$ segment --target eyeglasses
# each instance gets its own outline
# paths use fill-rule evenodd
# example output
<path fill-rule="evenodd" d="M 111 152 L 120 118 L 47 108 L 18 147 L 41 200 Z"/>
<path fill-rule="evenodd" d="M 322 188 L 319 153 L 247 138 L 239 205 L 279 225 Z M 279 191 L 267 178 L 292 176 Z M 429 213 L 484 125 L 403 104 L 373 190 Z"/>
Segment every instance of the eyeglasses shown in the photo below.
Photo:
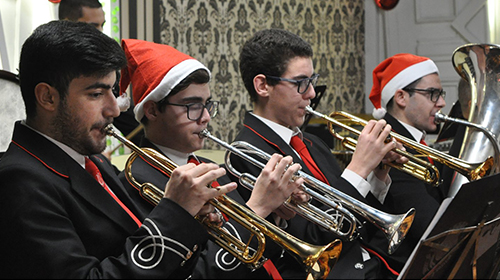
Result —
<path fill-rule="evenodd" d="M 181 104 L 169 103 L 168 101 L 163 103 L 166 105 L 179 106 L 188 108 L 187 109 L 187 115 L 188 119 L 194 121 L 198 121 L 202 116 L 204 112 L 204 109 L 208 109 L 207 110 L 211 118 L 215 117 L 217 115 L 218 109 L 219 101 L 207 101 L 206 104 L 199 103 Z"/>
<path fill-rule="evenodd" d="M 312 83 L 313 88 L 314 87 L 316 86 L 319 76 L 319 74 L 315 74 L 311 77 L 298 80 L 283 78 L 282 77 L 270 76 L 266 75 L 266 79 L 269 79 L 281 81 L 285 81 L 289 82 L 294 83 L 298 86 L 297 90 L 299 94 L 304 94 Z"/>
<path fill-rule="evenodd" d="M 409 88 L 405 88 L 404 91 L 411 92 L 419 92 L 417 93 L 424 92 L 430 94 L 430 100 L 435 103 L 437 102 L 440 96 L 443 97 L 444 100 L 446 96 L 446 92 L 442 89 L 432 88 L 427 89 Z M 423 94 L 425 93 L 420 93 Z"/>

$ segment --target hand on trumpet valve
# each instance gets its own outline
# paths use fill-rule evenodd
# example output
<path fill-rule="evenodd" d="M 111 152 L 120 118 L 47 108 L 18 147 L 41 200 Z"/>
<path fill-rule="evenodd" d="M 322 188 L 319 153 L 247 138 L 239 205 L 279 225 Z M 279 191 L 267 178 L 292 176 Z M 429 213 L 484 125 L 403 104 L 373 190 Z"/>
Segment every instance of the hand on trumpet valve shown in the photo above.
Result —
<path fill-rule="evenodd" d="M 356 173 L 366 179 L 369 174 L 373 171 L 376 172 L 376 175 L 383 180 L 387 174 L 382 174 L 384 173 L 377 174 L 379 164 L 392 149 L 396 148 L 397 144 L 391 141 L 387 144 L 386 141 L 390 134 L 392 127 L 387 124 L 385 120 L 369 120 L 361 132 L 358 138 L 357 144 L 350 163 L 346 168 Z"/>
<path fill-rule="evenodd" d="M 385 165 L 385 164 L 392 163 L 404 164 L 408 162 L 409 160 L 408 158 L 399 154 L 392 150 L 396 149 L 404 151 L 406 150 L 403 145 L 403 144 L 397 141 L 396 141 L 393 137 L 391 142 L 389 145 L 395 146 L 395 148 L 388 152 L 384 158 L 383 158 L 381 163 Z"/>
<path fill-rule="evenodd" d="M 172 200 L 182 207 L 193 216 L 199 213 L 204 205 L 211 199 L 222 195 L 236 189 L 237 184 L 234 182 L 215 188 L 206 188 L 209 184 L 226 173 L 225 169 L 220 167 L 216 164 L 210 163 L 203 163 L 198 165 L 188 164 L 180 166 L 174 169 L 168 182 L 165 188 L 164 197 Z"/>
<path fill-rule="evenodd" d="M 300 186 L 303 182 L 303 178 L 298 178 L 294 179 L 294 174 L 298 172 L 301 168 L 299 164 L 292 164 L 292 157 L 288 156 L 284 157 L 278 154 L 273 154 L 261 172 L 256 182 L 250 198 L 247 202 L 247 205 L 256 213 L 262 217 L 266 217 L 279 208 L 281 209 L 276 213 L 285 219 L 289 219 L 295 215 L 293 211 L 279 207 L 296 191 L 298 191 Z"/>

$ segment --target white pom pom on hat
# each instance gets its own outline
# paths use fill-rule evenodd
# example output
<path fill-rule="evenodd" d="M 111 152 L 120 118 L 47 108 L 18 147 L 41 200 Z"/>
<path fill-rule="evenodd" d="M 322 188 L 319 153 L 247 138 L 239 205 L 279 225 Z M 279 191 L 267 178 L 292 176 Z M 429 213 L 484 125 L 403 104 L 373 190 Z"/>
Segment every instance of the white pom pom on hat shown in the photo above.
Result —
<path fill-rule="evenodd" d="M 132 95 L 134 102 L 134 112 L 136 120 L 140 122 L 144 115 L 143 107 L 144 103 L 151 100 L 156 102 L 161 100 L 169 94 L 173 88 L 193 72 L 199 69 L 205 69 L 210 75 L 210 72 L 207 67 L 197 60 L 188 55 L 183 53 L 172 47 L 164 44 L 159 44 L 141 40 L 133 39 L 122 39 L 122 46 L 128 62 L 128 66 L 121 70 L 120 89 L 121 92 L 125 92 L 130 83 L 132 84 Z"/>
<path fill-rule="evenodd" d="M 403 88 L 420 78 L 433 73 L 438 73 L 438 69 L 434 62 L 429 58 L 405 53 L 401 53 L 388 58 L 381 62 L 373 71 L 373 85 L 369 97 L 374 106 L 373 115 L 375 119 L 381 119 L 385 115 L 387 103 L 391 100 L 397 90 Z"/>

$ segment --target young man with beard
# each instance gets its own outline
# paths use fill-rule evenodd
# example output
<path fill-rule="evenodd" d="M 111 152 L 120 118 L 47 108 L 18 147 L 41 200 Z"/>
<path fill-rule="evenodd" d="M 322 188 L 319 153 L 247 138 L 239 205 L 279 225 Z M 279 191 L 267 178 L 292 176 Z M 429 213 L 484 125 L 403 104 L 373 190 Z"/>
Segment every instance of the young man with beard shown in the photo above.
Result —
<path fill-rule="evenodd" d="M 16 122 L 11 144 L 0 162 L 0 205 L 2 228 L 0 235 L 0 250 L 5 254 L 0 267 L 0 275 L 7 278 L 185 278 L 190 275 L 200 250 L 208 240 L 207 231 L 192 217 L 205 214 L 209 219 L 217 221 L 212 213 L 213 207 L 206 204 L 208 200 L 234 189 L 236 184 L 223 185 L 218 189 L 207 189 L 206 185 L 226 173 L 215 164 L 185 165 L 176 169 L 165 189 L 164 197 L 153 211 L 147 214 L 141 213 L 134 198 L 129 196 L 108 161 L 100 153 L 105 147 L 105 128 L 120 111 L 112 89 L 116 81 L 117 73 L 127 62 L 124 53 L 115 41 L 88 24 L 68 21 L 53 21 L 38 27 L 22 46 L 19 69 L 21 90 L 26 109 L 27 119 Z"/>
<path fill-rule="evenodd" d="M 314 70 L 312 57 L 313 53 L 311 45 L 297 35 L 285 30 L 277 29 L 268 29 L 259 31 L 245 43 L 240 54 L 240 72 L 245 86 L 253 104 L 253 111 L 245 114 L 244 127 L 236 137 L 235 141 L 246 141 L 268 153 L 278 153 L 292 156 L 294 162 L 301 164 L 303 171 L 357 200 L 381 209 L 385 207 L 384 203 L 391 179 L 387 175 L 389 169 L 378 168 L 380 162 L 396 160 L 403 163 L 405 159 L 389 152 L 398 145 L 394 142 L 385 142 L 391 128 L 383 121 L 369 121 L 359 137 L 357 147 L 350 163 L 343 172 L 327 145 L 319 137 L 300 131 L 306 113 L 305 108 L 315 96 L 314 88 L 319 76 Z M 329 278 L 347 279 L 380 278 L 395 277 L 395 273 L 378 258 L 378 254 L 366 244 L 372 235 L 363 228 L 360 232 L 362 237 L 349 242 L 344 242 L 342 253 L 338 262 L 330 273 Z M 305 241 L 316 244 L 323 244 L 338 237 L 334 234 L 321 229 L 299 216 L 287 221 L 287 231 Z M 301 268 L 293 265 L 286 254 L 276 265 L 285 278 L 301 278 L 305 277 Z M 235 157 L 232 162 L 236 168 L 253 173 L 257 172 L 253 166 Z M 240 194 L 246 199 L 250 196 L 246 189 L 238 187 Z M 364 228 L 371 229 L 369 224 Z"/>
<path fill-rule="evenodd" d="M 217 113 L 219 102 L 213 100 L 209 87 L 211 76 L 209 69 L 199 61 L 167 45 L 159 44 L 133 39 L 123 39 L 122 46 L 129 62 L 127 68 L 123 69 L 120 84 L 122 92 L 131 84 L 135 106 L 136 119 L 144 125 L 145 136 L 142 140 L 141 147 L 153 149 L 178 165 L 182 165 L 191 162 L 212 162 L 208 159 L 196 156 L 195 152 L 203 148 L 205 139 L 199 136 L 200 132 L 208 128 L 209 122 Z M 256 181 L 253 192 L 246 203 L 235 191 L 226 195 L 265 219 L 274 212 L 287 219 L 295 214 L 286 208 L 281 204 L 294 192 L 298 193 L 298 187 L 303 182 L 302 178 L 291 182 L 292 174 L 298 171 L 300 167 L 298 164 L 291 165 L 291 158 L 275 154 L 269 161 Z M 275 272 L 272 262 L 264 262 L 264 267 L 253 271 L 232 256 L 224 249 L 210 241 L 207 250 L 203 252 L 192 278 L 231 279 L 240 278 L 267 278 Z M 136 181 L 142 184 L 148 182 L 161 188 L 171 179 L 169 175 L 161 172 L 142 158 L 137 158 L 132 164 L 131 171 Z M 245 243 L 249 240 L 250 232 L 234 220 L 230 219 L 224 224 L 224 229 Z M 271 258 L 281 254 L 281 248 L 269 239 L 265 245 L 265 257 Z M 129 185 L 128 189 L 131 196 L 140 196 L 137 190 L 122 171 L 120 177 L 125 186 Z M 151 211 L 154 207 L 145 201 L 141 205 L 145 212 Z M 231 180 L 225 176 L 217 179 L 217 184 L 225 184 Z M 253 241 L 251 248 L 256 248 Z"/>
<path fill-rule="evenodd" d="M 434 62 L 428 58 L 411 54 L 401 53 L 388 58 L 381 62 L 373 71 L 373 85 L 370 95 L 370 99 L 374 105 L 374 118 L 383 118 L 391 125 L 395 133 L 426 145 L 424 140 L 426 133 L 437 131 L 437 126 L 434 121 L 434 115 L 446 105 L 445 96 L 438 73 L 438 69 Z M 415 219 L 405 241 L 391 259 L 395 261 L 395 267 L 402 268 L 423 234 L 445 196 L 441 189 L 432 186 L 398 169 L 392 168 L 390 173 L 393 183 L 389 193 L 394 210 L 399 211 L 412 207 L 416 209 Z M 408 153 L 416 153 L 411 148 L 407 148 Z"/>
<path fill-rule="evenodd" d="M 105 15 L 99 0 L 61 0 L 59 4 L 59 20 L 68 20 L 76 22 L 85 22 L 93 26 L 102 32 L 105 21 Z M 137 131 L 139 124 L 135 119 L 132 106 L 125 111 L 121 112 L 119 116 L 115 118 L 113 122 L 116 128 L 126 136 L 131 135 L 135 135 L 130 137 L 131 141 L 138 145 L 143 134 L 143 130 Z M 104 153 L 109 159 L 111 155 L 109 155 L 111 151 L 114 147 L 109 147 L 109 152 L 107 149 Z"/>

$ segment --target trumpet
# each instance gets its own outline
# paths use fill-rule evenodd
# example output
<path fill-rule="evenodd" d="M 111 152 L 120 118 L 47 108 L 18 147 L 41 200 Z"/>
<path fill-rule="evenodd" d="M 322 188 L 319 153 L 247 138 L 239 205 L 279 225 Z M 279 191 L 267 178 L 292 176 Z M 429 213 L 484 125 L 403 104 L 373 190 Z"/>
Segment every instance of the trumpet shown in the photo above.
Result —
<path fill-rule="evenodd" d="M 400 142 L 405 146 L 414 150 L 423 155 L 443 164 L 465 176 L 470 180 L 476 180 L 486 175 L 494 164 L 494 159 L 490 157 L 483 162 L 477 163 L 469 163 L 427 146 L 419 143 L 413 140 L 391 131 L 390 136 Z M 393 151 L 403 156 L 407 157 L 410 161 L 406 164 L 388 163 L 388 165 L 407 173 L 429 184 L 437 187 L 441 182 L 438 169 L 433 165 L 428 162 L 421 159 L 412 154 L 400 149 L 394 149 Z M 333 125 L 336 125 L 353 133 L 359 135 L 361 132 L 333 118 L 341 116 L 354 122 L 360 125 L 366 125 L 367 121 L 345 112 L 340 111 L 331 113 L 329 116 L 319 113 L 307 106 L 306 111 L 307 112 L 328 121 L 330 133 L 342 142 L 345 147 L 354 151 L 356 147 L 356 140 L 349 137 L 343 137 L 334 131 Z M 443 115 L 436 114 L 438 118 Z"/>
<path fill-rule="evenodd" d="M 401 149 L 395 149 L 393 151 L 409 159 L 408 163 L 400 164 L 393 162 L 386 164 L 409 174 L 427 183 L 436 187 L 440 185 L 441 181 L 440 182 L 439 170 L 433 165 L 428 162 L 417 157 Z M 357 141 L 351 137 L 345 137 L 336 132 L 333 127 L 334 125 L 339 126 L 348 131 L 358 136 L 362 133 L 358 130 L 353 128 L 334 118 L 341 116 L 360 125 L 366 126 L 367 121 L 345 112 L 339 111 L 331 113 L 330 116 L 314 111 L 310 106 L 307 106 L 305 110 L 308 113 L 320 118 L 325 119 L 328 123 L 330 133 L 336 138 L 340 140 L 343 146 L 350 150 L 354 151 L 356 149 Z M 418 143 L 400 135 L 391 132 L 390 137 L 406 143 L 413 148 L 420 146 L 428 148 L 428 147 Z"/>
<path fill-rule="evenodd" d="M 305 183 L 301 187 L 302 190 L 318 201 L 340 213 L 339 217 L 334 217 L 322 210 L 309 203 L 295 203 L 291 197 L 283 204 L 287 207 L 306 219 L 347 240 L 352 240 L 358 236 L 362 223 L 347 209 L 351 209 L 383 231 L 389 242 L 388 251 L 390 255 L 398 248 L 409 230 L 414 219 L 415 209 L 411 208 L 407 213 L 398 215 L 391 215 L 374 208 L 345 194 L 302 171 L 298 171 L 294 176 L 294 179 L 303 178 Z M 249 155 L 253 154 L 267 162 L 271 156 L 263 151 L 246 142 L 238 141 L 229 144 L 211 135 L 209 131 L 205 129 L 200 133 L 200 137 L 206 137 L 227 149 L 225 156 L 225 163 L 228 170 L 235 176 L 239 178 L 241 184 L 252 191 L 256 179 L 253 175 L 246 173 L 242 173 L 235 169 L 232 164 L 230 158 L 233 153 L 252 164 L 262 169 L 266 164 Z M 343 224 L 345 220 L 347 224 Z"/>
<path fill-rule="evenodd" d="M 482 132 L 488 139 L 491 143 L 493 148 L 495 157 L 489 156 L 487 158 L 484 162 L 474 163 L 472 164 L 465 161 L 457 158 L 453 158 L 447 166 L 463 175 L 470 181 L 476 180 L 481 178 L 487 175 L 492 172 L 493 167 L 499 168 L 498 159 L 500 155 L 500 148 L 495 135 L 492 131 L 487 128 L 477 124 L 467 121 L 455 118 L 450 117 L 445 115 L 440 112 L 435 112 L 435 122 L 438 123 L 448 121 L 457 123 L 463 125 L 474 128 Z"/>
<path fill-rule="evenodd" d="M 304 266 L 309 278 L 316 279 L 325 279 L 337 261 L 342 249 L 342 244 L 340 240 L 336 240 L 324 246 L 311 245 L 289 234 L 225 195 L 209 200 L 210 204 L 252 233 L 250 239 L 247 244 L 231 234 L 224 228 L 199 218 L 198 219 L 206 228 L 212 240 L 239 260 L 247 265 L 253 270 L 260 268 L 267 259 L 263 255 L 265 248 L 265 237 L 268 237 L 290 253 L 296 260 Z M 141 196 L 153 205 L 157 205 L 163 197 L 163 191 L 149 182 L 141 184 L 135 180 L 131 171 L 132 164 L 138 156 L 156 167 L 164 173 L 170 175 L 177 166 L 174 162 L 156 151 L 148 148 L 140 148 L 130 141 L 115 132 L 112 126 L 108 125 L 105 130 L 107 134 L 116 138 L 130 148 L 133 152 L 127 160 L 124 171 L 127 179 L 133 186 L 139 190 Z M 258 244 L 256 249 L 248 247 L 254 236 Z"/>

